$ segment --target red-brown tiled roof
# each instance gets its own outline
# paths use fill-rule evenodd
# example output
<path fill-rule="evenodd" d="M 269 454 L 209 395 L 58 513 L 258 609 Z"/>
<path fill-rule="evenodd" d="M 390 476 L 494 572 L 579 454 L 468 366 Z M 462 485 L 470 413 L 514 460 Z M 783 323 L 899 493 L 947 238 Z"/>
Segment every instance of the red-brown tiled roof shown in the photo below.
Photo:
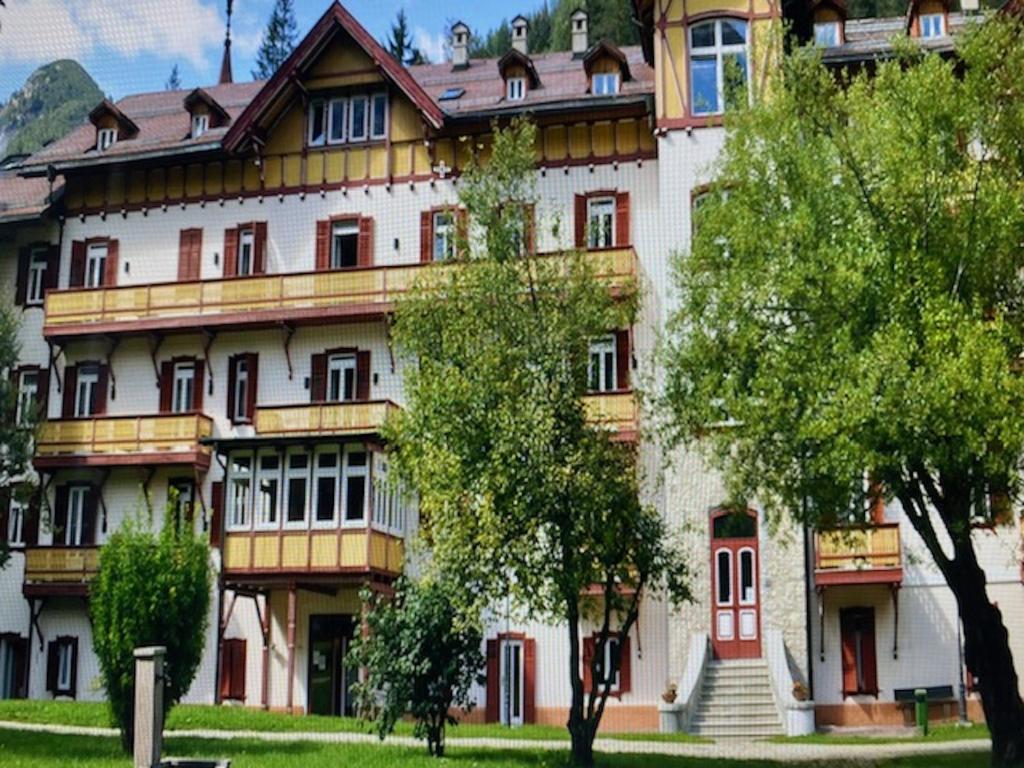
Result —
<path fill-rule="evenodd" d="M 50 184 L 46 178 L 22 178 L 17 176 L 16 169 L 0 171 L 0 223 L 35 218 L 41 215 L 49 205 Z M 54 183 L 54 193 L 57 194 L 62 185 L 62 180 L 58 179 Z"/>

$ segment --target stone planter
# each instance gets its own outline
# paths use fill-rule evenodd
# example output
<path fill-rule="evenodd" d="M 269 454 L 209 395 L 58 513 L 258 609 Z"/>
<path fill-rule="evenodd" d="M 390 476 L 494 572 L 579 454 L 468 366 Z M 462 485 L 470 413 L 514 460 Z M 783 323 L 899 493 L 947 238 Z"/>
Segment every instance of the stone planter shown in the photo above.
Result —
<path fill-rule="evenodd" d="M 786 736 L 801 736 L 814 733 L 816 729 L 815 716 L 815 706 L 813 701 L 791 701 L 786 706 Z"/>
<path fill-rule="evenodd" d="M 661 702 L 658 706 L 660 724 L 658 729 L 662 733 L 681 733 L 683 730 L 683 722 L 682 716 L 685 710 L 685 706 L 683 704 L 676 702 L 671 703 Z"/>

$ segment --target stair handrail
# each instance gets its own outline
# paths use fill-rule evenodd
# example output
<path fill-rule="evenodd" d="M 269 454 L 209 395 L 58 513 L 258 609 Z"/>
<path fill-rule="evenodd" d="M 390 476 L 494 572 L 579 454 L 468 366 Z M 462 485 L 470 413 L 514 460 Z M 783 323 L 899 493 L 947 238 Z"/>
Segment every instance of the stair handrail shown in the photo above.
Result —
<path fill-rule="evenodd" d="M 691 635 L 687 664 L 679 683 L 677 694 L 677 702 L 682 706 L 679 715 L 682 732 L 689 732 L 692 719 L 700 703 L 700 697 L 704 682 L 704 678 L 711 654 L 710 638 L 708 634 L 699 632 Z"/>
<path fill-rule="evenodd" d="M 794 695 L 794 687 L 797 682 L 803 683 L 802 676 L 790 663 L 782 630 L 778 629 L 769 629 L 764 633 L 765 643 L 765 652 L 774 699 L 781 722 L 789 736 L 803 735 L 813 730 L 814 719 L 813 714 L 809 715 L 810 731 L 804 717 L 792 717 L 791 713 L 814 711 L 814 701 L 799 701 Z"/>

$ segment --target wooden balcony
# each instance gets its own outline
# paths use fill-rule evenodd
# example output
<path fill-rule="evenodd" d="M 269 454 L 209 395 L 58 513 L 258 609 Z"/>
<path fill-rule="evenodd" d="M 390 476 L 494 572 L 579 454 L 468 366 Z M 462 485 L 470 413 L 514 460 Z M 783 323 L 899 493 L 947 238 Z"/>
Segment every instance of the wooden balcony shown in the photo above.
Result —
<path fill-rule="evenodd" d="M 815 567 L 815 581 L 818 586 L 849 584 L 899 584 L 902 580 L 902 562 L 899 523 L 881 523 L 869 526 L 840 528 L 817 533 L 815 539 L 816 558 Z"/>
<path fill-rule="evenodd" d="M 228 531 L 225 536 L 223 558 L 225 579 L 233 583 L 263 583 L 299 578 L 306 580 L 335 581 L 372 576 L 392 579 L 401 572 L 404 561 L 404 542 L 402 538 L 374 529 L 341 527 L 321 530 Z"/>
<path fill-rule="evenodd" d="M 430 266 L 412 265 L 240 277 L 201 281 L 48 291 L 45 300 L 44 336 L 50 341 L 93 335 L 126 335 L 159 332 L 190 332 L 199 329 L 231 329 L 273 327 L 282 323 L 313 324 L 364 320 L 383 317 L 392 311 L 395 299 L 409 290 L 417 276 Z M 594 265 L 596 276 L 614 290 L 628 284 L 636 274 L 636 254 L 631 247 L 590 252 L 586 255 Z"/>
<path fill-rule="evenodd" d="M 23 594 L 27 597 L 38 597 L 67 595 L 74 596 L 83 596 L 88 594 L 88 586 L 98 571 L 99 551 L 98 547 L 28 547 L 25 551 L 25 564 Z"/>
<path fill-rule="evenodd" d="M 590 422 L 608 429 L 616 440 L 627 441 L 636 441 L 638 426 L 638 406 L 634 391 L 628 390 L 585 395 L 584 404 Z"/>
<path fill-rule="evenodd" d="M 173 465 L 192 465 L 205 471 L 210 465 L 210 448 L 199 442 L 212 435 L 212 420 L 203 414 L 190 413 L 150 416 L 122 416 L 53 420 L 42 423 L 36 440 L 34 462 L 37 468 L 46 469 L 80 466 Z"/>
<path fill-rule="evenodd" d="M 353 436 L 379 434 L 388 416 L 398 411 L 398 406 L 390 401 L 370 401 L 366 402 L 343 402 L 271 407 L 258 407 L 256 412 L 255 429 L 260 437 Z"/>

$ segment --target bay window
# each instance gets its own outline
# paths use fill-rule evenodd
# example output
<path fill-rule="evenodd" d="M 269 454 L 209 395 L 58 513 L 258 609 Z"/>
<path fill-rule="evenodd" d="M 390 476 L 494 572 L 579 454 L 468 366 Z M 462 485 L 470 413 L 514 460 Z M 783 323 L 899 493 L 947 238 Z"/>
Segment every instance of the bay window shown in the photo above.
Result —
<path fill-rule="evenodd" d="M 279 490 L 280 478 L 280 456 L 275 452 L 260 452 L 258 459 L 257 492 L 257 516 L 256 521 L 257 527 L 270 529 L 278 527 Z"/>
<path fill-rule="evenodd" d="M 748 65 L 747 44 L 748 26 L 746 21 L 725 18 L 706 21 L 691 26 L 689 30 L 690 53 L 691 111 L 692 115 L 715 115 L 723 113 L 737 99 L 746 97 L 746 84 L 748 80 Z"/>
<path fill-rule="evenodd" d="M 343 524 L 348 525 L 361 525 L 365 523 L 366 515 L 368 460 L 368 454 L 362 446 L 357 446 L 347 450 L 344 456 L 343 481 L 343 501 L 344 509 Z"/>
<path fill-rule="evenodd" d="M 299 448 L 288 453 L 287 458 L 286 481 L 285 490 L 286 494 L 285 527 L 305 527 L 307 519 L 306 515 L 307 509 L 309 473 L 309 454 Z"/>
<path fill-rule="evenodd" d="M 315 510 L 313 524 L 317 527 L 333 527 L 336 523 L 336 513 L 338 493 L 340 458 L 337 447 L 332 446 L 322 448 L 317 451 L 314 469 L 314 496 L 313 505 Z"/>
<path fill-rule="evenodd" d="M 228 471 L 228 523 L 230 528 L 239 529 L 248 528 L 250 523 L 250 514 L 252 479 L 252 467 L 253 457 L 251 453 L 239 453 L 232 456 Z"/>

